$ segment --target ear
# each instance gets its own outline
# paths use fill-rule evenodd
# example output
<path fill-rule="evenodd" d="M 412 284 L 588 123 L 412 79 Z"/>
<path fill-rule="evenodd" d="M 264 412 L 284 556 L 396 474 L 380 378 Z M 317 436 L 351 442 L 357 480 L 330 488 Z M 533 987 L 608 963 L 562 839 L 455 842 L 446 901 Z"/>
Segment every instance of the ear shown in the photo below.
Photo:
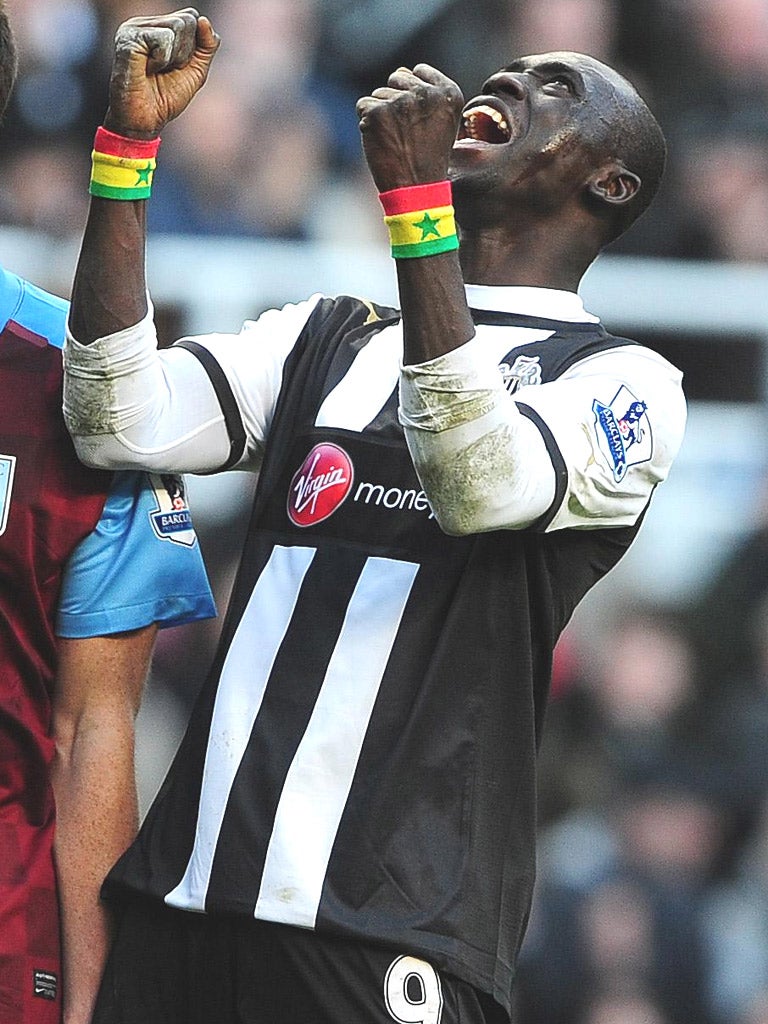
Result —
<path fill-rule="evenodd" d="M 617 163 L 602 168 L 587 182 L 587 188 L 590 194 L 599 200 L 615 206 L 625 205 L 636 195 L 641 186 L 641 180 L 638 175 L 626 169 L 623 164 Z"/>

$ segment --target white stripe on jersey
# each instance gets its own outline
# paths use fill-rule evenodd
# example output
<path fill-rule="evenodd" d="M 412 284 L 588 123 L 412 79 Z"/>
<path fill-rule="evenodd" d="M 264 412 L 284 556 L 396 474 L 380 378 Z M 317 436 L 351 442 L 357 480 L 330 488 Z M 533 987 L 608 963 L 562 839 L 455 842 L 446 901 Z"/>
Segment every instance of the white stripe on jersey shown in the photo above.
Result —
<path fill-rule="evenodd" d="M 193 851 L 181 882 L 164 898 L 167 905 L 203 912 L 218 838 L 232 786 L 250 737 L 274 662 L 292 618 L 303 580 L 316 553 L 314 548 L 276 546 L 256 584 L 232 641 L 222 670 L 213 713 L 205 762 Z M 249 686 L 242 685 L 244 678 L 249 680 Z M 253 636 L 258 636 L 258 644 L 253 643 Z"/>
<path fill-rule="evenodd" d="M 402 329 L 399 323 L 380 331 L 359 351 L 344 377 L 327 396 L 319 408 L 315 422 L 316 426 L 322 426 L 361 431 L 377 416 L 398 384 L 400 363 L 402 356 Z"/>
<path fill-rule="evenodd" d="M 362 745 L 381 682 L 419 566 L 414 563 L 370 556 L 358 579 L 310 721 L 288 772 L 275 817 L 260 888 L 254 911 L 256 917 L 306 927 L 314 927 L 329 859 L 354 776 Z"/>

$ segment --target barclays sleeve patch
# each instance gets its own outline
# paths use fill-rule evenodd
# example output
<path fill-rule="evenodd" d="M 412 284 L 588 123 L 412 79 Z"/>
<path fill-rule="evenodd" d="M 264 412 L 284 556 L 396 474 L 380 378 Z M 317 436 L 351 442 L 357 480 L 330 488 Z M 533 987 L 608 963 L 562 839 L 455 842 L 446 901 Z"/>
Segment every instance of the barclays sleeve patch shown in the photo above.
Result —
<path fill-rule="evenodd" d="M 190 511 L 186 501 L 183 477 L 168 475 L 150 475 L 150 481 L 155 499 L 155 507 L 150 513 L 150 520 L 157 538 L 192 548 L 196 542 L 196 534 L 194 530 Z"/>
<path fill-rule="evenodd" d="M 651 460 L 653 453 L 653 435 L 646 402 L 637 398 L 626 386 L 622 385 L 608 405 L 595 398 L 592 408 L 595 419 L 594 427 L 599 450 L 604 456 L 616 482 L 620 482 L 630 467 Z"/>

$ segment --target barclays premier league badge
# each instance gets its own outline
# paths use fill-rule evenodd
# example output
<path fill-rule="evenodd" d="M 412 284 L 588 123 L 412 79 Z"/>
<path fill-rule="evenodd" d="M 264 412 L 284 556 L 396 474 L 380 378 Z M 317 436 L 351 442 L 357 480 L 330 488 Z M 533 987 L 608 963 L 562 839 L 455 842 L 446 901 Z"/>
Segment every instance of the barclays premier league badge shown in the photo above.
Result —
<path fill-rule="evenodd" d="M 160 539 L 191 547 L 196 543 L 196 535 L 192 525 L 191 514 L 186 502 L 183 481 L 181 477 L 170 475 L 151 475 L 150 480 L 157 506 L 149 515 L 155 533 Z"/>
<path fill-rule="evenodd" d="M 645 402 L 636 398 L 626 386 L 622 386 L 608 405 L 595 399 L 592 406 L 595 417 L 595 430 L 599 448 L 606 459 L 616 482 L 620 482 L 630 467 L 650 460 L 653 452 L 653 436 Z"/>
<path fill-rule="evenodd" d="M 11 495 L 16 463 L 16 457 L 11 455 L 0 455 L 0 535 L 4 533 L 7 526 L 11 500 Z"/>

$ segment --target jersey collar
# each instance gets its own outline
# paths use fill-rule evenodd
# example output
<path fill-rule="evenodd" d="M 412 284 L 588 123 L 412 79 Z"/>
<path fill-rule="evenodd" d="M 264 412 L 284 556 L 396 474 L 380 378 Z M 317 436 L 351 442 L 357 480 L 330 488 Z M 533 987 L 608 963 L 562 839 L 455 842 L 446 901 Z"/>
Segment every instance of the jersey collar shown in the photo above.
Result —
<path fill-rule="evenodd" d="M 511 286 L 494 286 L 465 284 L 468 305 L 473 309 L 520 314 L 545 319 L 577 323 L 599 323 L 599 318 L 586 311 L 581 298 L 578 294 L 566 291 L 546 288 Z"/>

